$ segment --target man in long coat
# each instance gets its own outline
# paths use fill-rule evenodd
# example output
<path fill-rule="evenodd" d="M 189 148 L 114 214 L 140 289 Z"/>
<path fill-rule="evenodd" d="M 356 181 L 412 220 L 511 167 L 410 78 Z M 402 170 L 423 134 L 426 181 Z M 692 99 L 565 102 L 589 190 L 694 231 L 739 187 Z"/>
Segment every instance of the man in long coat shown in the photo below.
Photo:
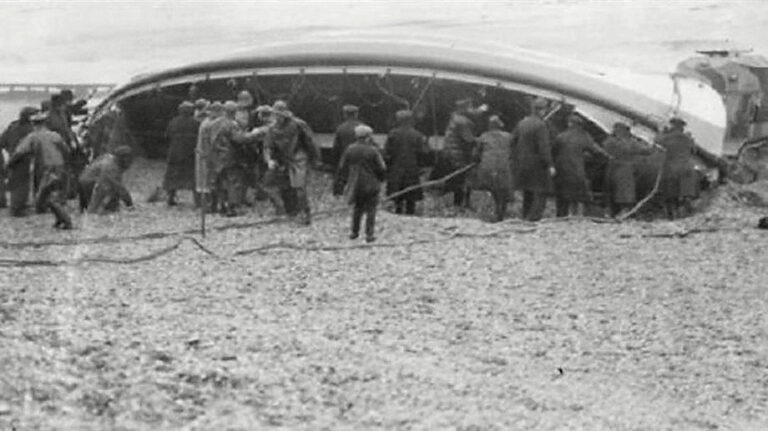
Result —
<path fill-rule="evenodd" d="M 420 132 L 415 129 L 412 111 L 402 110 L 395 113 L 397 126 L 389 132 L 384 148 L 384 158 L 388 168 L 387 179 L 387 194 L 391 195 L 420 183 L 419 170 L 420 161 L 425 159 L 430 150 L 427 144 L 427 138 Z M 397 214 L 404 213 L 410 215 L 415 214 L 416 202 L 424 197 L 421 189 L 415 189 L 394 199 Z"/>
<path fill-rule="evenodd" d="M 337 128 L 335 132 L 332 150 L 331 165 L 338 170 L 339 163 L 342 155 L 348 146 L 356 142 L 355 132 L 355 128 L 363 123 L 358 118 L 359 108 L 354 105 L 343 105 L 342 110 L 344 120 Z M 334 195 L 340 195 L 341 191 L 339 187 L 335 186 L 333 191 Z M 335 172 L 335 182 L 339 183 L 338 172 Z"/>
<path fill-rule="evenodd" d="M 375 240 L 375 219 L 381 185 L 386 172 L 386 166 L 381 153 L 372 139 L 372 129 L 364 125 L 359 125 L 355 128 L 356 142 L 347 147 L 341 158 L 339 166 L 339 173 L 342 182 L 346 183 L 345 191 L 349 202 L 353 207 L 350 239 L 358 238 L 363 214 L 367 215 L 365 228 L 366 242 L 371 242 Z"/>
<path fill-rule="evenodd" d="M 660 187 L 661 196 L 663 197 L 668 218 L 673 219 L 677 218 L 681 206 L 685 207 L 689 212 L 691 200 L 697 197 L 699 193 L 699 178 L 694 168 L 693 157 L 697 149 L 694 141 L 690 134 L 685 132 L 686 122 L 678 117 L 672 117 L 669 129 L 658 136 L 657 143 L 666 150 Z"/>
<path fill-rule="evenodd" d="M 165 173 L 163 186 L 167 193 L 167 204 L 171 206 L 176 205 L 176 190 L 195 190 L 195 150 L 199 129 L 199 124 L 193 117 L 194 107 L 192 103 L 185 101 L 178 106 L 178 115 L 169 122 L 165 134 L 169 141 L 167 160 L 167 168 Z M 198 196 L 195 191 L 195 203 L 198 204 Z"/>
<path fill-rule="evenodd" d="M 553 143 L 553 155 L 555 168 L 557 173 L 554 179 L 554 183 L 556 199 L 556 211 L 558 217 L 564 217 L 574 213 L 583 213 L 583 205 L 593 200 L 585 169 L 585 153 L 599 154 L 610 159 L 610 155 L 593 141 L 591 136 L 583 128 L 584 121 L 582 117 L 573 113 L 568 120 L 568 129 L 557 136 Z"/>
<path fill-rule="evenodd" d="M 289 216 L 294 216 L 301 212 L 300 223 L 306 225 L 311 223 L 310 207 L 307 192 L 308 173 L 310 163 L 317 163 L 319 159 L 319 152 L 313 140 L 311 129 L 304 121 L 294 116 L 288 109 L 287 104 L 283 101 L 278 100 L 273 104 L 272 111 L 275 120 L 270 126 L 265 137 L 264 157 L 273 178 L 272 183 L 280 189 L 285 209 Z"/>
<path fill-rule="evenodd" d="M 636 190 L 636 180 L 638 176 L 636 172 L 637 158 L 652 154 L 651 148 L 645 145 L 631 135 L 629 125 L 618 121 L 614 126 L 612 134 L 606 138 L 603 144 L 603 148 L 611 157 L 606 173 L 606 183 L 604 188 L 609 205 L 611 216 L 615 217 L 633 205 L 637 201 Z"/>
<path fill-rule="evenodd" d="M 213 160 L 213 126 L 216 120 L 223 115 L 223 105 L 219 102 L 213 102 L 205 108 L 207 113 L 200 125 L 195 153 L 196 157 L 195 162 L 195 174 L 196 190 L 201 197 L 201 205 L 205 206 L 205 211 L 216 212 L 218 204 L 216 194 L 212 193 L 215 189 L 215 182 L 216 178 L 212 168 Z"/>
<path fill-rule="evenodd" d="M 130 166 L 132 162 L 132 149 L 126 145 L 117 148 L 111 153 L 107 153 L 102 155 L 87 166 L 79 178 L 80 211 L 95 214 L 103 214 L 107 212 L 114 212 L 118 210 L 121 201 L 129 208 L 133 208 L 133 201 L 130 194 L 124 185 L 122 179 L 123 174 Z"/>
<path fill-rule="evenodd" d="M 514 188 L 511 164 L 514 150 L 511 134 L 503 130 L 504 124 L 498 116 L 494 115 L 489 118 L 489 130 L 481 135 L 478 141 L 477 157 L 480 161 L 473 180 L 473 188 L 482 190 L 486 190 L 490 192 L 494 201 L 495 213 L 495 221 L 500 221 L 504 219 L 508 203 L 513 199 Z"/>
<path fill-rule="evenodd" d="M 7 187 L 10 192 L 10 216 L 19 217 L 24 216 L 31 187 L 30 166 L 32 157 L 28 156 L 18 161 L 13 168 L 5 169 L 5 163 L 0 162 L 0 208 L 7 206 L 6 195 L 6 179 Z M 25 107 L 20 111 L 19 118 L 13 121 L 0 136 L 0 151 L 5 150 L 9 157 L 13 154 L 18 145 L 33 129 L 30 117 L 38 112 L 37 107 Z"/>
<path fill-rule="evenodd" d="M 53 227 L 61 229 L 72 229 L 72 221 L 65 209 L 66 201 L 66 178 L 68 174 L 66 165 L 69 149 L 59 134 L 48 129 L 46 125 L 47 115 L 43 113 L 39 113 L 30 117 L 34 129 L 22 140 L 16 148 L 8 163 L 9 167 L 14 168 L 17 163 L 21 162 L 30 155 L 34 157 L 36 168 L 40 174 L 39 187 L 35 197 L 35 204 L 38 214 L 50 209 L 56 219 Z"/>
<path fill-rule="evenodd" d="M 551 193 L 553 188 L 552 178 L 556 172 L 552 158 L 548 126 L 543 119 L 547 109 L 547 103 L 545 99 L 538 98 L 533 102 L 531 114 L 520 121 L 514 131 L 513 138 L 516 148 L 517 187 L 523 191 L 523 219 L 530 221 L 537 221 L 541 219 L 546 205 L 547 195 Z"/>
<path fill-rule="evenodd" d="M 477 143 L 475 124 L 471 118 L 474 111 L 471 99 L 464 99 L 456 102 L 456 110 L 451 114 L 444 137 L 444 148 L 442 157 L 443 169 L 447 175 L 468 165 L 472 162 L 472 155 Z M 445 189 L 453 194 L 454 206 L 468 206 L 470 193 L 467 187 L 467 172 L 452 178 L 446 182 Z"/>
<path fill-rule="evenodd" d="M 218 204 L 222 205 L 223 213 L 229 217 L 238 215 L 238 208 L 242 203 L 245 170 L 247 166 L 244 148 L 248 141 L 246 135 L 237 122 L 235 118 L 238 107 L 234 101 L 228 101 L 223 105 L 224 115 L 213 122 L 211 132 L 213 144 L 212 151 L 212 172 L 216 179 L 216 192 Z"/>

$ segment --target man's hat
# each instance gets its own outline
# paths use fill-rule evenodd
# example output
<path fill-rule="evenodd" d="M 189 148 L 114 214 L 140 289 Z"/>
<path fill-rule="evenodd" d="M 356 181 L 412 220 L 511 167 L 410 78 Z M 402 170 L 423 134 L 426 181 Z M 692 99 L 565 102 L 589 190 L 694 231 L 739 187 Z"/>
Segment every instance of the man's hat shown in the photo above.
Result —
<path fill-rule="evenodd" d="M 489 119 L 489 125 L 494 126 L 501 128 L 505 127 L 504 126 L 504 123 L 498 115 L 492 115 Z"/>
<path fill-rule="evenodd" d="M 254 101 L 254 99 L 250 92 L 244 90 L 239 93 L 238 94 L 237 98 L 237 102 L 240 107 L 247 107 L 252 105 Z"/>
<path fill-rule="evenodd" d="M 235 113 L 238 109 L 238 105 L 235 101 L 228 100 L 223 104 L 223 108 L 225 112 L 230 113 Z"/>
<path fill-rule="evenodd" d="M 619 130 L 626 130 L 626 131 L 630 130 L 630 126 L 624 122 L 618 121 L 614 123 L 613 127 L 614 131 Z"/>
<path fill-rule="evenodd" d="M 532 108 L 536 110 L 542 109 L 546 109 L 548 106 L 548 102 L 545 98 L 537 97 L 532 103 Z"/>
<path fill-rule="evenodd" d="M 351 104 L 347 104 L 342 107 L 342 111 L 345 113 L 355 113 L 359 112 L 359 108 L 356 106 Z"/>
<path fill-rule="evenodd" d="M 468 108 L 472 106 L 474 101 L 470 98 L 462 98 L 464 99 L 460 99 L 455 102 L 455 106 L 458 108 Z"/>
<path fill-rule="evenodd" d="M 124 145 L 118 147 L 113 151 L 113 155 L 120 158 L 127 157 L 131 156 L 133 152 L 132 148 L 129 146 Z"/>
<path fill-rule="evenodd" d="M 197 99 L 194 103 L 195 108 L 199 110 L 202 110 L 207 108 L 210 104 L 210 103 L 207 99 L 201 98 Z"/>
<path fill-rule="evenodd" d="M 583 125 L 585 122 L 584 118 L 582 116 L 575 113 L 573 113 L 569 115 L 568 120 L 570 122 L 572 122 L 579 125 Z"/>
<path fill-rule="evenodd" d="M 20 118 L 29 118 L 33 115 L 39 112 L 39 109 L 35 107 L 29 106 L 25 107 L 24 107 L 20 110 L 19 117 Z"/>
<path fill-rule="evenodd" d="M 195 109 L 195 105 L 192 103 L 188 101 L 183 101 L 178 107 L 178 111 L 181 113 L 193 113 Z"/>
<path fill-rule="evenodd" d="M 46 111 L 41 111 L 35 113 L 30 116 L 30 120 L 34 123 L 38 123 L 46 121 L 48 119 L 48 115 Z"/>
<path fill-rule="evenodd" d="M 687 125 L 687 122 L 680 117 L 678 116 L 672 116 L 674 117 L 670 118 L 669 123 L 672 125 L 676 125 L 683 126 Z"/>
<path fill-rule="evenodd" d="M 220 113 L 223 111 L 224 107 L 221 102 L 217 101 L 215 101 L 207 106 L 207 108 L 208 112 L 215 113 Z"/>
<path fill-rule="evenodd" d="M 395 118 L 398 123 L 403 123 L 407 121 L 410 121 L 413 117 L 413 112 L 410 110 L 400 110 L 395 113 Z"/>
<path fill-rule="evenodd" d="M 292 112 L 288 110 L 288 106 L 286 102 L 282 100 L 278 100 L 273 103 L 272 109 L 272 113 L 278 115 L 286 117 L 292 116 Z"/>
<path fill-rule="evenodd" d="M 361 139 L 359 138 L 370 137 L 373 133 L 373 131 L 369 126 L 365 125 L 357 125 L 354 130 L 356 138 Z"/>
<path fill-rule="evenodd" d="M 260 105 L 254 110 L 258 113 L 265 113 L 263 112 L 269 113 L 272 111 L 272 107 L 268 105 Z"/>

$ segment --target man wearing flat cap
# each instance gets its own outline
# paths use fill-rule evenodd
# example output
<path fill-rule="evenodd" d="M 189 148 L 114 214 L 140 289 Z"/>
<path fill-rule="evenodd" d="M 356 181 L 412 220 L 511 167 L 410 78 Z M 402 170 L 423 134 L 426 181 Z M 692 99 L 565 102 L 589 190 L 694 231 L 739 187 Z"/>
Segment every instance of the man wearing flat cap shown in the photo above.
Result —
<path fill-rule="evenodd" d="M 455 102 L 456 108 L 451 115 L 444 136 L 444 148 L 440 161 L 436 167 L 433 176 L 444 176 L 456 171 L 472 163 L 472 155 L 477 144 L 476 126 L 472 118 L 478 113 L 473 107 L 473 101 L 469 99 L 462 99 Z M 468 176 L 466 172 L 449 179 L 445 184 L 445 190 L 453 195 L 453 202 L 456 207 L 464 206 L 469 207 L 470 203 L 469 197 L 470 193 L 466 183 Z"/>
<path fill-rule="evenodd" d="M 193 118 L 195 106 L 191 102 L 185 101 L 178 106 L 178 114 L 169 123 L 164 134 L 169 141 L 167 160 L 167 167 L 164 178 L 163 186 L 167 193 L 167 205 L 172 206 L 177 204 L 176 197 L 177 190 L 195 190 L 195 150 L 199 129 L 199 123 Z M 199 202 L 195 191 L 195 203 Z"/>
<path fill-rule="evenodd" d="M 607 137 L 602 146 L 611 158 L 608 164 L 604 189 L 606 199 L 610 209 L 610 216 L 616 217 L 630 208 L 637 202 L 636 180 L 639 176 L 637 169 L 637 162 L 640 157 L 652 154 L 652 148 L 641 142 L 631 134 L 629 125 L 620 121 L 614 124 L 612 134 Z"/>
<path fill-rule="evenodd" d="M 536 98 L 531 105 L 531 114 L 527 116 L 518 123 L 513 133 L 513 142 L 515 142 L 517 159 L 517 187 L 523 191 L 523 219 L 530 221 L 537 221 L 541 219 L 546 206 L 547 196 L 553 192 L 552 178 L 556 173 L 551 153 L 550 134 L 547 124 L 544 119 L 549 104 L 545 99 Z"/>
<path fill-rule="evenodd" d="M 80 211 L 92 214 L 101 214 L 118 211 L 121 200 L 129 208 L 133 208 L 133 202 L 130 194 L 123 183 L 123 174 L 130 166 L 133 160 L 131 147 L 125 146 L 119 146 L 110 153 L 104 154 L 87 166 L 79 178 Z"/>
<path fill-rule="evenodd" d="M 476 157 L 479 163 L 472 181 L 473 188 L 490 192 L 494 201 L 495 213 L 495 221 L 499 222 L 504 219 L 508 204 L 514 197 L 514 181 L 511 167 L 514 149 L 511 134 L 503 130 L 505 123 L 496 115 L 492 115 L 488 121 L 489 125 L 488 130 L 479 137 Z"/>
<path fill-rule="evenodd" d="M 669 128 L 657 136 L 657 144 L 666 150 L 659 190 L 661 195 L 664 200 L 666 212 L 669 219 L 676 219 L 680 214 L 680 209 L 684 208 L 687 212 L 692 212 L 691 201 L 699 195 L 699 177 L 694 166 L 693 156 L 697 153 L 697 147 L 691 135 L 685 131 L 686 121 L 675 115 L 669 121 Z"/>
<path fill-rule="evenodd" d="M 24 216 L 26 209 L 31 186 L 30 166 L 32 157 L 28 156 L 17 162 L 15 166 L 6 170 L 4 161 L 0 160 L 0 208 L 7 206 L 6 195 L 6 179 L 8 189 L 10 193 L 10 210 L 11 216 L 18 217 Z M 18 119 L 13 121 L 0 136 L 0 155 L 4 149 L 10 158 L 18 145 L 33 129 L 30 117 L 40 111 L 35 107 L 23 107 L 20 112 Z"/>
<path fill-rule="evenodd" d="M 356 141 L 355 134 L 355 128 L 363 123 L 358 118 L 359 109 L 356 105 L 347 104 L 342 107 L 342 112 L 344 120 L 337 128 L 334 135 L 331 162 L 332 166 L 338 170 L 339 163 L 342 155 L 348 146 Z M 338 187 L 334 187 L 334 195 L 339 196 L 341 192 Z M 338 172 L 336 172 L 336 183 L 338 183 Z"/>
<path fill-rule="evenodd" d="M 36 171 L 40 173 L 40 180 L 38 190 L 35 197 L 35 204 L 38 214 L 49 210 L 54 214 L 55 220 L 54 227 L 58 229 L 72 229 L 72 221 L 66 211 L 67 166 L 66 165 L 69 149 L 59 134 L 48 129 L 46 125 L 47 117 L 46 113 L 36 113 L 30 117 L 34 130 L 24 138 L 16 148 L 7 165 L 12 168 L 28 156 L 32 155 L 36 167 Z"/>
<path fill-rule="evenodd" d="M 400 110 L 395 113 L 396 127 L 389 131 L 384 149 L 384 158 L 388 168 L 387 179 L 387 194 L 390 195 L 419 184 L 420 182 L 419 170 L 421 162 L 426 159 L 430 152 L 425 135 L 414 128 L 413 112 L 409 110 Z M 417 189 L 401 195 L 394 199 L 396 213 L 411 215 L 415 214 L 416 202 L 423 199 L 422 189 Z"/>
<path fill-rule="evenodd" d="M 586 175 L 585 162 L 585 154 L 589 153 L 610 159 L 608 153 L 595 143 L 592 137 L 584 128 L 584 118 L 574 112 L 568 117 L 568 129 L 561 133 L 555 138 L 552 149 L 556 174 L 554 178 L 554 183 L 556 199 L 556 213 L 559 218 L 571 215 L 583 215 L 583 205 L 592 201 L 591 188 Z"/>
<path fill-rule="evenodd" d="M 270 181 L 273 187 L 278 187 L 286 213 L 290 216 L 302 215 L 298 222 L 308 226 L 311 222 L 310 208 L 307 192 L 308 173 L 310 163 L 319 163 L 319 153 L 312 136 L 312 132 L 307 123 L 293 115 L 288 109 L 286 102 L 279 100 L 272 105 L 272 114 L 274 119 L 265 136 L 264 157 L 269 170 Z"/>
<path fill-rule="evenodd" d="M 245 155 L 246 147 L 252 139 L 240 126 L 236 120 L 236 114 L 239 106 L 233 101 L 226 101 L 223 106 L 223 115 L 213 122 L 211 134 L 212 138 L 211 167 L 212 173 L 215 177 L 215 201 L 221 206 L 221 210 L 224 215 L 230 217 L 239 215 L 238 211 L 244 195 L 244 177 L 247 166 L 247 159 Z"/>
<path fill-rule="evenodd" d="M 359 235 L 363 214 L 366 218 L 365 232 L 366 236 L 366 242 L 371 242 L 375 240 L 375 219 L 381 185 L 386 173 L 386 165 L 378 148 L 372 138 L 372 129 L 365 125 L 358 125 L 355 129 L 356 142 L 347 147 L 340 160 L 339 169 L 340 181 L 345 185 L 345 194 L 349 202 L 353 207 L 350 239 L 356 239 Z"/>

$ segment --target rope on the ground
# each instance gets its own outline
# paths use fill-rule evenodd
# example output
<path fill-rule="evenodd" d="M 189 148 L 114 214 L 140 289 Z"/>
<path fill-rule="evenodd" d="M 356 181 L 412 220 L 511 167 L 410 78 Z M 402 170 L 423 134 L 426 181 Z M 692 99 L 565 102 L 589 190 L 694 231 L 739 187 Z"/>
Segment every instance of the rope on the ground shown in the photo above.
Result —
<path fill-rule="evenodd" d="M 627 219 L 633 215 L 638 211 L 649 201 L 655 196 L 659 189 L 661 180 L 664 170 L 663 165 L 661 165 L 655 181 L 654 186 L 650 192 L 642 199 L 629 211 L 616 217 L 616 218 L 620 223 Z"/>
<path fill-rule="evenodd" d="M 30 260 L 4 259 L 0 259 L 0 267 L 19 267 L 42 266 L 72 266 L 87 263 L 129 264 L 135 264 L 150 261 L 172 252 L 179 248 L 184 241 L 189 241 L 199 249 L 208 255 L 218 259 L 221 257 L 206 247 L 195 238 L 187 236 L 183 236 L 173 244 L 145 255 L 135 257 L 121 258 L 116 258 L 100 256 L 94 256 L 86 257 L 70 260 L 42 260 L 38 259 Z"/>
<path fill-rule="evenodd" d="M 236 251 L 232 256 L 241 256 L 256 253 L 264 254 L 269 251 L 278 250 L 291 250 L 312 252 L 313 251 L 343 251 L 361 249 L 408 247 L 418 245 L 440 243 L 462 238 L 496 238 L 506 234 L 514 232 L 522 234 L 536 232 L 535 228 L 527 229 L 507 228 L 488 233 L 476 233 L 454 232 L 450 233 L 448 237 L 429 239 L 421 239 L 404 242 L 384 243 L 368 243 L 345 246 L 341 245 L 304 245 L 289 243 L 283 241 L 254 248 Z"/>
<path fill-rule="evenodd" d="M 154 239 L 160 239 L 179 236 L 196 234 L 200 232 L 199 227 L 180 231 L 151 232 L 142 234 L 123 236 L 105 236 L 89 238 L 37 241 L 10 242 L 0 241 L 0 247 L 13 249 L 26 248 L 33 248 L 49 246 L 71 246 L 91 244 L 105 244 Z M 208 229 L 215 231 L 223 231 L 235 229 L 243 229 L 272 224 L 290 223 L 292 219 L 284 217 L 275 217 L 242 223 L 231 223 L 213 227 Z M 417 189 L 433 186 L 447 181 L 454 177 L 467 171 L 477 164 L 470 164 L 451 173 L 441 178 L 412 186 L 387 196 L 383 200 L 390 200 Z M 315 219 L 347 211 L 348 207 L 344 206 L 316 212 L 312 215 Z"/>

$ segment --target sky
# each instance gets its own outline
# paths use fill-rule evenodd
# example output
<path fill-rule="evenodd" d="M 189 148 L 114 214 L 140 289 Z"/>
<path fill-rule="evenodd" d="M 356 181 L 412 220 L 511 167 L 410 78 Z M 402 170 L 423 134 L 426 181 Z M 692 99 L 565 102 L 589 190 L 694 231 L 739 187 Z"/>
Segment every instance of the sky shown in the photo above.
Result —
<path fill-rule="evenodd" d="M 285 36 L 352 30 L 395 32 L 412 36 L 429 35 L 520 46 L 568 58 L 643 72 L 672 72 L 677 63 L 702 48 L 727 46 L 768 55 L 768 1 L 752 0 L 646 1 L 566 0 L 457 2 L 377 1 L 181 2 L 176 1 L 110 2 L 17 2 L 0 4 L 0 83 L 121 83 L 138 74 L 215 58 L 265 42 L 278 41 Z"/>

